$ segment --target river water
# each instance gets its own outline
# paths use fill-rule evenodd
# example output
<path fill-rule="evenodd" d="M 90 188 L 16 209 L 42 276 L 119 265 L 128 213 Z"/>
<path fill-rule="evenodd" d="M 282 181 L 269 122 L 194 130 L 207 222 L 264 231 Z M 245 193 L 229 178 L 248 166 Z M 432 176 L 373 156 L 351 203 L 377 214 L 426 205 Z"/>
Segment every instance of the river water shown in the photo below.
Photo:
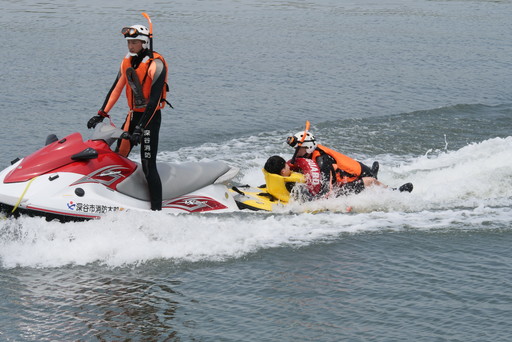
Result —
<path fill-rule="evenodd" d="M 226 0 L 156 2 L 45 1 L 1 1 L 0 21 L 4 30 L 0 91 L 3 122 L 0 137 L 0 164 L 6 166 L 42 146 L 48 133 L 63 136 L 77 131 L 87 138 L 86 121 L 97 112 L 116 75 L 127 45 L 119 32 L 123 26 L 146 22 L 140 13 L 146 11 L 153 20 L 155 50 L 164 55 L 169 63 L 170 99 L 175 109 L 164 109 L 159 157 L 161 161 L 222 160 L 240 168 L 236 183 L 258 185 L 264 182 L 260 169 L 268 156 L 275 154 L 291 157 L 293 151 L 285 144 L 286 137 L 302 129 L 308 119 L 319 142 L 369 164 L 380 161 L 379 180 L 394 187 L 410 180 L 416 188 L 409 195 L 378 189 L 330 201 L 292 206 L 287 212 L 267 213 L 244 212 L 222 215 L 125 214 L 98 221 L 62 224 L 29 217 L 0 220 L 0 340 L 9 341 L 408 341 L 511 341 L 512 265 L 512 79 L 512 1 L 396 0 L 312 0 L 308 1 Z M 116 124 L 121 125 L 127 109 L 122 97 L 111 113 Z M 340 212 L 349 205 L 352 213 Z"/>

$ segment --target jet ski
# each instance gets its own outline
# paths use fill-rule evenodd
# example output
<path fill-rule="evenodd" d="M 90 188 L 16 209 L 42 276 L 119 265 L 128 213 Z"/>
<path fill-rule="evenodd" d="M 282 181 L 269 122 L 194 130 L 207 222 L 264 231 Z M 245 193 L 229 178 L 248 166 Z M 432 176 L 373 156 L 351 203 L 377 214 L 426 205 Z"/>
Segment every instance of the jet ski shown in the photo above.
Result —
<path fill-rule="evenodd" d="M 141 164 L 124 157 L 113 151 L 110 147 L 117 139 L 128 138 L 127 133 L 108 123 L 98 124 L 90 140 L 84 141 L 80 133 L 73 133 L 61 139 L 52 134 L 47 139 L 45 146 L 22 159 L 14 160 L 9 167 L 0 172 L 0 210 L 10 215 L 27 214 L 33 216 L 45 216 L 48 220 L 57 219 L 64 222 L 97 219 L 114 212 L 143 211 L 150 211 L 149 192 Z M 232 167 L 221 161 L 173 163 L 158 162 L 157 166 L 162 183 L 163 194 L 162 211 L 166 213 L 230 212 L 240 210 L 227 184 L 238 172 L 238 168 Z"/>

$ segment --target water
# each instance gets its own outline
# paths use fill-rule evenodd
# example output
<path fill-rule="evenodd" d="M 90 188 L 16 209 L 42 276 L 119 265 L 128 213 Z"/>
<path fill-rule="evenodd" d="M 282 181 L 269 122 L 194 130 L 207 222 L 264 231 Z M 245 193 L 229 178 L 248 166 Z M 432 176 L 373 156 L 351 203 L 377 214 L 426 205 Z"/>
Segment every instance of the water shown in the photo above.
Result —
<path fill-rule="evenodd" d="M 126 47 L 118 31 L 124 26 L 143 22 L 142 10 L 152 15 L 155 33 L 155 49 L 166 57 L 170 66 L 171 100 L 176 109 L 164 111 L 159 159 L 173 161 L 219 159 L 242 169 L 235 182 L 257 185 L 264 183 L 260 168 L 272 153 L 290 157 L 292 152 L 283 141 L 309 121 L 319 141 L 370 165 L 375 159 L 381 163 L 380 180 L 394 187 L 410 180 L 416 186 L 410 195 L 376 189 L 333 201 L 291 206 L 289 212 L 186 216 L 156 214 L 113 216 L 101 221 L 63 224 L 25 217 L 0 221 L 0 341 L 102 340 L 217 341 L 510 341 L 512 337 L 507 318 L 512 314 L 511 281 L 512 118 L 510 17 L 511 1 L 228 1 L 177 1 L 170 3 L 139 3 L 133 8 L 118 0 L 101 3 L 95 0 L 85 4 L 77 1 L 3 2 L 0 21 L 8 31 L 7 47 L 1 50 L 2 61 L 0 98 L 4 120 L 0 137 L 0 165 L 40 148 L 49 132 L 64 136 L 76 130 L 89 137 L 85 123 L 98 110 L 112 82 Z M 127 109 L 123 97 L 111 113 L 119 125 Z M 342 213 L 347 206 L 354 208 L 350 214 Z M 318 208 L 330 211 L 313 214 Z"/>

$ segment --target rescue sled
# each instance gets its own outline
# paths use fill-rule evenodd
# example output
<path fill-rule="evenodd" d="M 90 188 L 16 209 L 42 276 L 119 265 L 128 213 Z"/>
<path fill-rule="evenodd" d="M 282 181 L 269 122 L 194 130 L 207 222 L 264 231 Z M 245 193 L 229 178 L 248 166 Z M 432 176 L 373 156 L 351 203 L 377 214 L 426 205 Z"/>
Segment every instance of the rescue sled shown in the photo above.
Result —
<path fill-rule="evenodd" d="M 277 174 L 269 173 L 264 169 L 262 169 L 265 179 L 265 184 L 258 187 L 253 187 L 249 185 L 234 186 L 230 189 L 233 194 L 234 199 L 240 209 L 247 209 L 255 211 L 273 211 L 277 209 L 284 209 L 289 203 L 293 197 L 295 200 L 299 199 L 299 203 L 304 200 L 304 195 L 302 192 L 308 191 L 300 185 L 306 184 L 305 177 L 302 173 L 292 172 L 290 176 L 286 177 Z M 406 183 L 398 188 L 389 188 L 392 190 L 403 192 L 411 192 L 413 188 L 412 183 Z M 349 212 L 353 210 L 350 206 L 340 210 L 343 212 Z M 322 211 L 315 208 L 315 212 Z M 297 188 L 292 192 L 293 187 Z M 308 202 L 310 199 L 306 199 Z"/>
<path fill-rule="evenodd" d="M 252 187 L 248 185 L 234 186 L 231 189 L 235 201 L 240 209 L 247 209 L 257 211 L 272 211 L 278 208 L 283 208 L 289 203 L 291 196 L 291 189 L 298 183 L 305 183 L 305 179 L 303 174 L 295 172 L 292 172 L 289 177 L 285 177 L 275 174 L 268 173 L 266 170 L 262 169 L 265 179 L 265 184 L 258 187 Z"/>

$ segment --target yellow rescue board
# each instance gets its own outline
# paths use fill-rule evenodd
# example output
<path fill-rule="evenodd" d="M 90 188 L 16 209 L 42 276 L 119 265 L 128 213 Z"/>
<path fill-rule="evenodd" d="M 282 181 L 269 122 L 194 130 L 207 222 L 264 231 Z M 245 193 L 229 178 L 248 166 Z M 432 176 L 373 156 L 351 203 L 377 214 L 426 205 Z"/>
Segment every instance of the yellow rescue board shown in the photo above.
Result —
<path fill-rule="evenodd" d="M 261 210 L 272 211 L 277 206 L 283 206 L 287 204 L 290 199 L 290 193 L 289 189 L 296 183 L 305 183 L 304 174 L 294 172 L 288 177 L 283 177 L 279 175 L 268 173 L 263 169 L 262 171 L 265 177 L 265 185 L 258 187 L 242 186 L 232 187 L 230 191 L 233 192 L 235 200 L 240 208 L 241 209 Z"/>

